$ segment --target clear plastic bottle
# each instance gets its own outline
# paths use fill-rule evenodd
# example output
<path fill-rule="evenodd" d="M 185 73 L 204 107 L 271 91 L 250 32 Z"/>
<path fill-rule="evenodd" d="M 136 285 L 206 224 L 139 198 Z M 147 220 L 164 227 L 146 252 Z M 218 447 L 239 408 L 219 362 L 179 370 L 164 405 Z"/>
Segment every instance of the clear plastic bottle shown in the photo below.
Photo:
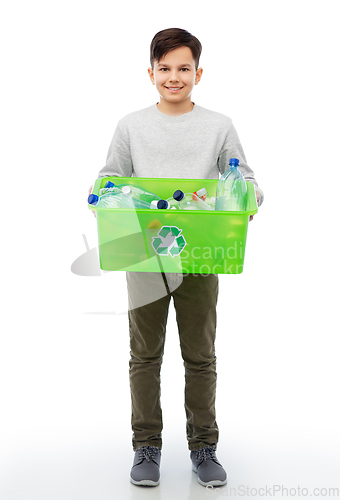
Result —
<path fill-rule="evenodd" d="M 171 197 L 166 200 L 160 199 L 157 203 L 157 208 L 160 209 L 167 209 L 178 210 L 178 202 L 172 197 Z"/>
<path fill-rule="evenodd" d="M 208 206 L 209 205 L 214 211 L 216 202 L 216 197 L 214 196 L 207 196 L 205 200 L 205 202 Z"/>
<path fill-rule="evenodd" d="M 206 188 L 202 187 L 204 188 L 202 188 L 198 190 L 193 193 L 194 194 L 199 197 L 202 201 L 206 202 L 206 198 L 207 192 Z"/>
<path fill-rule="evenodd" d="M 193 193 L 185 193 L 180 190 L 176 190 L 173 195 L 173 197 L 166 200 L 160 200 L 164 202 L 162 207 L 159 201 L 157 207 L 160 208 L 173 208 L 181 210 L 212 210 L 212 208 L 199 198 L 200 197 Z M 167 206 L 164 204 L 167 203 Z"/>
<path fill-rule="evenodd" d="M 157 203 L 160 199 L 160 198 L 152 200 L 149 197 L 150 201 L 146 201 L 135 196 L 136 192 L 134 191 L 133 186 L 125 185 L 121 185 L 122 193 L 123 194 L 129 197 L 133 202 L 135 208 L 140 209 L 157 209 Z"/>
<path fill-rule="evenodd" d="M 201 188 L 200 190 L 194 192 L 193 194 L 195 194 L 203 201 L 213 209 L 215 208 L 216 197 L 210 196 L 207 195 L 207 191 L 205 188 Z"/>
<path fill-rule="evenodd" d="M 218 183 L 216 193 L 216 197 L 215 210 L 230 211 L 245 211 L 247 206 L 247 187 L 246 182 L 242 174 L 238 168 L 239 160 L 235 158 L 231 158 L 229 162 L 229 168 L 221 177 Z"/>
<path fill-rule="evenodd" d="M 177 190 L 173 195 L 173 199 L 177 200 L 179 209 L 188 210 L 211 210 L 211 207 L 210 207 L 194 193 L 185 193 L 181 190 Z"/>
<path fill-rule="evenodd" d="M 106 193 L 118 193 L 122 192 L 121 188 L 120 188 L 110 181 L 107 181 L 107 182 L 104 187 L 99 190 L 99 194 L 100 196 Z"/>
<path fill-rule="evenodd" d="M 153 193 L 145 189 L 138 186 L 135 186 L 126 184 L 123 184 L 119 185 L 115 185 L 115 187 L 120 189 L 123 193 L 124 192 L 124 188 L 129 188 L 133 197 L 134 198 L 149 203 L 150 205 L 152 201 L 156 200 L 156 201 L 160 200 L 160 197 Z"/>

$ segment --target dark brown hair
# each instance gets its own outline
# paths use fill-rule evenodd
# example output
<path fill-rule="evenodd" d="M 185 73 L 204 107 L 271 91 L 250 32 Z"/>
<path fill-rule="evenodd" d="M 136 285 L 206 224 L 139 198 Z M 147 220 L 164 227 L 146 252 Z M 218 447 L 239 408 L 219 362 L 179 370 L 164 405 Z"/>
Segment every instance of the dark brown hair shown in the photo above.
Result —
<path fill-rule="evenodd" d="M 196 71 L 197 70 L 202 49 L 201 44 L 198 39 L 189 32 L 185 30 L 177 28 L 170 28 L 161 31 L 156 34 L 152 40 L 150 47 L 150 62 L 152 69 L 155 61 L 159 61 L 170 51 L 183 46 L 186 46 L 190 48 L 195 62 Z"/>

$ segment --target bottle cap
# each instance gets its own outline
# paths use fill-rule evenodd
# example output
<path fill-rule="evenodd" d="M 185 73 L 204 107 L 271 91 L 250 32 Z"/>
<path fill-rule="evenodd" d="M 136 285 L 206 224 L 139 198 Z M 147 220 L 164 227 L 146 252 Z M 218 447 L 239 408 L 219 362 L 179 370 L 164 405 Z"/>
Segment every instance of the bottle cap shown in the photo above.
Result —
<path fill-rule="evenodd" d="M 114 187 L 114 183 L 110 182 L 112 181 L 107 181 L 107 182 L 104 187 L 107 188 L 109 188 Z"/>
<path fill-rule="evenodd" d="M 229 165 L 233 165 L 238 166 L 239 164 L 239 160 L 236 158 L 230 158 L 229 163 Z"/>
<path fill-rule="evenodd" d="M 131 191 L 131 187 L 129 186 L 126 186 L 122 187 L 122 192 L 125 194 L 129 194 Z"/>
<path fill-rule="evenodd" d="M 193 193 L 196 194 L 197 194 L 198 197 L 200 197 L 206 194 L 207 194 L 207 192 L 206 188 L 202 188 L 197 191 Z"/>
<path fill-rule="evenodd" d="M 99 199 L 98 195 L 92 194 L 90 194 L 88 198 L 88 203 L 93 205 L 97 203 Z"/>
<path fill-rule="evenodd" d="M 157 208 L 160 209 L 167 209 L 168 207 L 168 202 L 165 200 L 161 199 L 159 200 L 158 200 L 157 204 Z"/>
<path fill-rule="evenodd" d="M 173 195 L 173 197 L 176 201 L 180 201 L 184 198 L 184 194 L 183 191 L 179 190 L 176 190 Z"/>

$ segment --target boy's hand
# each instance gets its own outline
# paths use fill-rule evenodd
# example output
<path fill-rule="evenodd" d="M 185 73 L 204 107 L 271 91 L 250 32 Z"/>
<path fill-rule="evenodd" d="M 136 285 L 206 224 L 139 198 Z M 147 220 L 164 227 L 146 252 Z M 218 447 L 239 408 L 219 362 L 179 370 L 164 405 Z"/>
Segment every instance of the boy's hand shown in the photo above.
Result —
<path fill-rule="evenodd" d="M 92 185 L 89 190 L 89 192 L 88 196 L 92 193 L 93 187 Z M 96 212 L 94 211 L 92 211 L 93 214 L 96 219 Z"/>
<path fill-rule="evenodd" d="M 256 190 L 256 195 L 257 205 L 259 206 L 260 201 L 260 197 L 261 197 L 259 193 Z M 250 215 L 249 218 L 249 222 L 252 221 L 255 214 L 253 215 Z"/>

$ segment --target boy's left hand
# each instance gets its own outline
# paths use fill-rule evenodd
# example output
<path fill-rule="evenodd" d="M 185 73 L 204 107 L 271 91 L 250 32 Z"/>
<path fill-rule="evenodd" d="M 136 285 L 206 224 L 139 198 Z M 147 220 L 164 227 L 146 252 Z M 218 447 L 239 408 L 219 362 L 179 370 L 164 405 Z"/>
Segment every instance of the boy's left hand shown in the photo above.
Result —
<path fill-rule="evenodd" d="M 257 205 L 259 206 L 260 199 L 260 195 L 256 190 L 256 195 Z M 255 213 L 254 215 L 250 215 L 249 218 L 249 222 L 253 220 Z"/>

